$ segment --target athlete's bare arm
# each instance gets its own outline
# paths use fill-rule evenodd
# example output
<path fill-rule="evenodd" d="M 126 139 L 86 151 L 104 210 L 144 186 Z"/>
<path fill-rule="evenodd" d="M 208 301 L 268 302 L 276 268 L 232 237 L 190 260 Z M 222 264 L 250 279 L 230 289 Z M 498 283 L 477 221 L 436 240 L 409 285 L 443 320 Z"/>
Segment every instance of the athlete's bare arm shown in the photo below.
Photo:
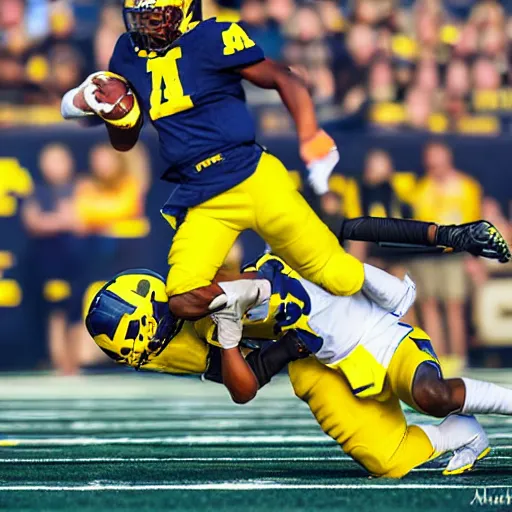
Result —
<path fill-rule="evenodd" d="M 310 140 L 315 136 L 319 129 L 315 111 L 315 107 L 311 96 L 306 85 L 302 79 L 295 74 L 287 67 L 277 63 L 270 59 L 266 59 L 256 64 L 239 70 L 242 77 L 260 88 L 277 90 L 280 95 L 283 102 L 294 119 L 297 129 L 299 141 L 304 142 Z"/>
<path fill-rule="evenodd" d="M 239 347 L 228 349 L 221 349 L 222 379 L 224 384 L 228 390 L 234 402 L 241 404 L 247 403 L 255 397 L 259 387 L 258 381 L 250 366 L 246 361 L 241 352 Z"/>

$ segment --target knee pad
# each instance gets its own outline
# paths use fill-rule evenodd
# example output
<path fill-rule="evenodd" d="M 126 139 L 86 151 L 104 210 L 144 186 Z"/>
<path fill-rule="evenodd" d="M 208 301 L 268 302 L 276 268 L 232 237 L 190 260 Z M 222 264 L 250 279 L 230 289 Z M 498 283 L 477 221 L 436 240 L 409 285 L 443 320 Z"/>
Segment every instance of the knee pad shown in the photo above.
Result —
<path fill-rule="evenodd" d="M 354 294 L 361 290 L 364 280 L 364 268 L 362 263 L 354 257 L 346 252 L 339 246 L 327 263 L 320 272 L 319 280 L 324 288 L 331 293 L 338 296 L 349 296 Z"/>

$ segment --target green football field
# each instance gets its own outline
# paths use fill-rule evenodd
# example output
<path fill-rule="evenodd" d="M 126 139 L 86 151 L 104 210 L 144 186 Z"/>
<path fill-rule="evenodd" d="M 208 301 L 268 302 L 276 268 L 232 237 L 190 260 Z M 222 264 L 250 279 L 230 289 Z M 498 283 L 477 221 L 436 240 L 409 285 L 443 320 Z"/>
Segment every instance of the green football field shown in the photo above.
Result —
<path fill-rule="evenodd" d="M 512 510 L 512 417 L 482 417 L 494 450 L 473 472 L 457 477 L 443 477 L 438 467 L 421 468 L 399 481 L 369 478 L 360 467 L 343 454 L 334 442 L 322 433 L 306 406 L 294 397 L 286 377 L 277 378 L 252 404 L 241 406 L 233 405 L 223 387 L 195 379 L 131 373 L 63 378 L 44 376 L 2 376 L 0 382 L 0 509 L 20 511 L 133 510 L 239 511 L 262 510 L 386 511 L 415 510 L 435 511 Z M 512 374 L 480 372 L 477 377 L 512 384 Z M 413 421 L 426 422 L 428 418 L 411 414 Z M 375 436 L 380 435 L 376 423 Z"/>

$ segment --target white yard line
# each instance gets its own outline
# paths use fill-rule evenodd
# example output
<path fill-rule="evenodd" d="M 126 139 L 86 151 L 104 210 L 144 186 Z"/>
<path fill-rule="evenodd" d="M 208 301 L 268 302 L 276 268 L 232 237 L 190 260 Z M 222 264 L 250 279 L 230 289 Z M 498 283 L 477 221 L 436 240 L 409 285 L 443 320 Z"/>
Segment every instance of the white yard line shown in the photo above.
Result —
<path fill-rule="evenodd" d="M 143 437 L 139 438 L 133 437 L 76 437 L 62 438 L 58 437 L 38 438 L 14 438 L 0 439 L 0 446 L 79 446 L 112 445 L 122 444 L 131 445 L 147 445 L 151 444 L 168 445 L 225 445 L 236 444 L 259 445 L 269 444 L 274 445 L 292 445 L 300 443 L 335 445 L 335 441 L 323 434 L 316 434 L 288 435 L 284 434 L 276 435 L 269 435 L 263 434 L 259 436 L 251 435 L 246 436 L 240 435 L 202 435 Z M 512 434 L 492 434 L 488 437 L 492 439 L 512 438 Z M 511 449 L 512 445 L 497 445 L 494 449 Z"/>
<path fill-rule="evenodd" d="M 174 462 L 314 462 L 341 461 L 352 460 L 347 456 L 337 456 L 335 457 L 160 457 L 147 457 L 133 458 L 111 457 L 77 458 L 29 458 L 25 459 L 21 458 L 0 459 L 0 464 L 21 464 L 25 463 L 34 464 L 63 463 L 61 464 L 74 463 L 125 463 Z"/>
<path fill-rule="evenodd" d="M 129 445 L 196 445 L 200 446 L 207 445 L 230 445 L 234 444 L 259 445 L 282 445 L 287 446 L 306 443 L 317 445 L 336 445 L 335 441 L 322 433 L 316 434 L 307 434 L 291 435 L 283 434 L 265 435 L 200 435 L 143 437 L 139 438 L 126 436 L 118 437 L 57 437 L 35 438 L 17 438 L 11 437 L 0 440 L 0 447 L 27 446 L 47 447 L 52 446 L 70 446 Z M 497 433 L 487 436 L 491 439 L 512 439 L 512 434 Z M 497 445 L 491 447 L 495 450 L 503 450 L 512 449 L 512 445 Z"/>
<path fill-rule="evenodd" d="M 225 430 L 230 431 L 237 429 L 244 432 L 251 431 L 256 432 L 264 428 L 275 431 L 281 431 L 290 429 L 297 430 L 305 427 L 309 429 L 316 424 L 311 418 L 278 419 L 278 418 L 255 421 L 253 418 L 231 418 L 216 419 L 170 420 L 149 420 L 141 421 L 137 420 L 85 421 L 57 422 L 39 420 L 35 422 L 8 422 L 0 421 L 0 432 L 14 434 L 24 432 L 36 432 L 40 434 L 50 432 L 54 434 L 82 432 L 86 433 L 101 432 L 107 432 L 112 433 L 136 431 L 148 432 L 157 430 L 166 431 L 178 431 L 185 432 L 191 429 L 207 430 L 213 432 Z"/>
<path fill-rule="evenodd" d="M 164 490 L 175 491 L 181 490 L 196 491 L 216 490 L 233 491 L 276 490 L 374 490 L 418 489 L 447 490 L 484 489 L 508 489 L 509 487 L 502 485 L 446 484 L 409 484 L 405 483 L 387 484 L 291 484 L 272 482 L 233 482 L 222 482 L 195 484 L 150 484 L 146 485 L 136 484 L 107 484 L 93 483 L 86 485 L 14 485 L 0 486 L 0 492 L 13 491 L 53 491 L 60 492 L 64 491 L 81 492 L 114 491 L 160 491 Z"/>
<path fill-rule="evenodd" d="M 275 463 L 288 462 L 292 463 L 303 462 L 344 462 L 354 460 L 346 455 L 338 456 L 298 457 L 133 457 L 129 458 L 117 457 L 66 458 L 0 458 L 0 465 L 5 464 L 68 464 L 111 463 L 167 463 L 171 462 L 182 463 L 200 463 L 207 462 L 211 463 L 222 462 L 244 463 L 265 462 Z M 421 467 L 411 470 L 415 472 L 437 472 L 443 468 L 430 467 Z M 511 460 L 512 456 L 507 456 L 491 455 L 492 460 Z"/>
<path fill-rule="evenodd" d="M 334 444 L 336 443 L 325 435 L 278 435 L 244 436 L 240 435 L 236 436 L 229 435 L 213 436 L 200 436 L 188 435 L 190 436 L 175 437 L 171 436 L 165 437 L 136 438 L 130 437 L 103 438 L 95 437 L 53 438 L 36 438 L 8 439 L 0 440 L 0 446 L 78 446 L 101 445 L 130 444 L 136 445 L 157 444 L 186 445 L 190 444 L 203 445 L 246 444 L 272 444 L 285 445 L 299 443 Z"/>

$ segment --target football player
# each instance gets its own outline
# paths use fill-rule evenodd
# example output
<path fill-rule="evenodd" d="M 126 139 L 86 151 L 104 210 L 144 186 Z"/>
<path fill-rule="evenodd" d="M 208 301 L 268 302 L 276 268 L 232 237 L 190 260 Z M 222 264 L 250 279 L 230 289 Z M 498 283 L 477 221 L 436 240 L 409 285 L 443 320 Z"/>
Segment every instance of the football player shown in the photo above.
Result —
<path fill-rule="evenodd" d="M 219 283 L 230 306 L 208 318 L 193 322 L 176 320 L 166 309 L 167 298 L 163 279 L 147 271 L 123 274 L 106 284 L 93 301 L 86 319 L 87 328 L 99 346 L 118 362 L 142 369 L 175 373 L 205 373 L 208 378 L 224 382 L 236 402 L 243 403 L 252 399 L 259 388 L 288 363 L 290 378 L 296 395 L 307 403 L 324 431 L 339 443 L 345 452 L 375 476 L 400 477 L 443 452 L 456 451 L 444 473 L 455 474 L 469 469 L 489 451 L 487 437 L 471 413 L 512 414 L 512 391 L 492 384 L 465 378 L 445 380 L 427 334 L 420 329 L 401 323 L 400 317 L 414 301 L 414 284 L 409 280 L 402 281 L 370 266 L 364 266 L 368 281 L 361 292 L 349 297 L 335 297 L 302 278 L 276 256 L 266 255 L 243 275 L 254 284 L 248 295 L 237 281 Z M 438 417 L 450 416 L 439 425 L 407 425 L 399 400 L 422 412 Z M 249 339 L 281 340 L 243 357 L 238 344 L 240 334 Z M 221 345 L 220 355 L 207 343 Z M 238 332 L 242 320 L 244 333 Z M 312 351 L 316 356 L 303 358 Z M 248 308 L 243 320 L 240 314 Z"/>
<path fill-rule="evenodd" d="M 213 300 L 220 309 L 219 297 L 224 294 L 212 281 L 240 232 L 252 228 L 301 275 L 336 295 L 350 295 L 361 290 L 365 277 L 362 263 L 344 251 L 338 240 L 320 220 L 296 189 L 283 164 L 255 142 L 255 127 L 247 107 L 241 81 L 245 79 L 261 88 L 277 90 L 295 122 L 302 157 L 309 171 L 309 181 L 318 195 L 327 192 L 329 176 L 340 158 L 335 142 L 318 124 L 312 99 L 305 84 L 287 68 L 265 57 L 262 50 L 248 35 L 240 24 L 218 22 L 214 19 L 194 21 L 195 0 L 124 0 L 124 14 L 127 30 L 118 40 L 110 64 L 110 72 L 127 80 L 138 99 L 136 106 L 119 119 L 105 121 L 112 145 L 120 151 L 127 151 L 137 142 L 144 117 L 150 120 L 159 134 L 160 150 L 167 167 L 161 178 L 176 185 L 161 212 L 176 230 L 168 259 L 170 267 L 167 282 L 170 309 L 176 317 L 192 319 L 208 314 Z M 365 239 L 379 230 L 377 240 L 454 247 L 471 231 L 478 238 L 477 253 L 482 255 L 482 248 L 492 250 L 503 262 L 511 257 L 501 236 L 488 224 L 480 224 L 457 231 L 438 228 L 432 224 L 380 219 L 361 219 L 352 226 Z M 62 111 L 65 118 L 96 114 L 104 118 L 123 98 L 111 104 L 106 100 L 105 81 L 95 74 L 63 98 Z"/>

